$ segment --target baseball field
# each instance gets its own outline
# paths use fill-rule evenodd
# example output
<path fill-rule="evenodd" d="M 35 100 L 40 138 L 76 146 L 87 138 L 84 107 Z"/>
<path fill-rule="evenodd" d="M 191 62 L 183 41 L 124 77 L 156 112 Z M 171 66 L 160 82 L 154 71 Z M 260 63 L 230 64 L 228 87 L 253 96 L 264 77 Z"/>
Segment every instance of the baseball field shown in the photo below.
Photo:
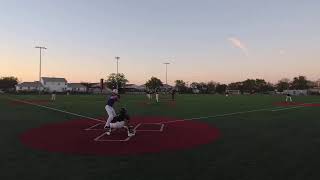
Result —
<path fill-rule="evenodd" d="M 249 180 L 282 180 L 286 179 L 295 180 L 320 179 L 319 163 L 320 159 L 319 151 L 320 147 L 320 96 L 305 96 L 293 97 L 294 103 L 286 103 L 284 96 L 256 95 L 242 95 L 225 97 L 221 95 L 177 95 L 175 102 L 160 96 L 160 102 L 150 101 L 143 95 L 122 95 L 120 101 L 114 108 L 126 107 L 136 130 L 136 135 L 128 138 L 123 130 L 115 131 L 109 136 L 104 133 L 103 124 L 107 116 L 104 107 L 106 103 L 106 97 L 101 95 L 57 95 L 56 101 L 50 101 L 50 95 L 0 95 L 0 147 L 1 165 L 0 180 L 23 179 L 41 180 L 56 179 L 81 180 L 86 179 L 137 179 L 141 180 L 188 179 L 213 179 L 222 180 L 226 179 Z"/>

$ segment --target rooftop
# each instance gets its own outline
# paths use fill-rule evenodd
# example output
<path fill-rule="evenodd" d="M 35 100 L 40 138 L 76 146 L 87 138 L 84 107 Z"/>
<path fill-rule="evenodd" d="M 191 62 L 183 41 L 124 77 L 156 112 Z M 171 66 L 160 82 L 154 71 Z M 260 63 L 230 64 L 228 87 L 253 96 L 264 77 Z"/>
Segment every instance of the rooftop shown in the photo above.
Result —
<path fill-rule="evenodd" d="M 42 87 L 42 84 L 38 81 L 34 81 L 36 82 L 24 82 L 17 85 L 19 87 Z"/>
<path fill-rule="evenodd" d="M 64 78 L 49 77 L 42 77 L 42 80 L 45 82 L 63 82 L 67 83 L 66 79 Z"/>

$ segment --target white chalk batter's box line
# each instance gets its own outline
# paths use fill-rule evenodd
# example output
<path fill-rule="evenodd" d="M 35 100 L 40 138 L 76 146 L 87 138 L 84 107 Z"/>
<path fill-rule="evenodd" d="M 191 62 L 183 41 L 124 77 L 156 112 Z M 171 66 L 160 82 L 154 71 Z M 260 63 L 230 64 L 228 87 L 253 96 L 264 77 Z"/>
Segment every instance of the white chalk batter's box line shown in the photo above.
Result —
<path fill-rule="evenodd" d="M 163 132 L 164 128 L 164 124 L 162 123 L 140 123 L 135 126 L 136 131 L 151 132 Z M 160 126 L 159 130 L 152 130 L 144 129 L 142 130 L 136 129 L 143 125 L 145 124 L 148 125 L 160 125 Z M 88 128 L 84 129 L 86 131 L 92 131 L 92 130 L 96 131 L 100 130 L 104 130 L 105 129 L 97 128 L 99 126 L 104 126 L 105 123 L 99 123 L 97 124 L 96 124 Z"/>
<path fill-rule="evenodd" d="M 164 124 L 162 123 L 140 123 L 135 127 L 136 131 L 139 131 L 142 132 L 140 131 L 145 132 L 163 132 L 164 128 Z M 139 130 L 138 127 L 139 127 L 144 124 L 151 125 L 160 125 L 160 129 L 158 130 L 147 130 L 149 129 L 143 130 Z"/>
<path fill-rule="evenodd" d="M 160 123 L 139 123 L 139 124 L 135 126 L 134 130 L 137 132 L 139 131 L 150 132 L 163 132 L 164 128 L 164 124 Z M 103 137 L 107 135 L 107 136 L 110 136 L 106 134 L 108 133 L 106 132 L 105 132 L 103 133 L 94 139 L 94 141 L 101 142 L 125 142 L 130 140 L 133 136 L 127 137 L 124 139 L 115 140 L 111 139 L 100 139 Z M 141 126 L 142 125 L 144 124 L 149 124 L 156 125 L 160 125 L 160 129 L 158 130 L 138 130 L 137 128 Z M 99 123 L 95 125 L 84 130 L 87 130 L 85 131 L 94 130 L 102 130 L 100 129 L 93 129 L 96 127 L 100 125 L 104 125 L 104 123 Z"/>
<path fill-rule="evenodd" d="M 111 142 L 125 142 L 130 140 L 132 136 L 130 137 L 128 137 L 124 139 L 115 140 L 109 139 L 104 139 L 106 140 L 102 139 L 100 139 L 108 133 L 106 132 L 104 132 L 104 133 L 94 139 L 94 141 L 98 141 Z M 107 136 L 109 136 L 108 134 Z"/>
<path fill-rule="evenodd" d="M 101 126 L 104 126 L 105 123 L 99 123 L 97 124 L 96 124 L 88 128 L 84 129 L 85 131 L 96 130 L 104 130 L 100 128 L 101 129 L 95 127 Z"/>

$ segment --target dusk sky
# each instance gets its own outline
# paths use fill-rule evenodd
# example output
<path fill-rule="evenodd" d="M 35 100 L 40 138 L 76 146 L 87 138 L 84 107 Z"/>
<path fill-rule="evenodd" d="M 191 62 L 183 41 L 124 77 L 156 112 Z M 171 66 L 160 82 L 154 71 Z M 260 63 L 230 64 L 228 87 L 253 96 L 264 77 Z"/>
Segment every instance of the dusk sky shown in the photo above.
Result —
<path fill-rule="evenodd" d="M 116 65 L 115 56 L 120 56 L 119 72 L 124 73 L 130 82 L 140 84 L 144 83 L 152 76 L 156 76 L 165 82 L 165 66 L 162 62 L 170 62 L 168 69 L 168 80 L 171 85 L 177 78 L 190 82 L 195 81 L 213 81 L 225 83 L 253 78 L 263 78 L 273 83 L 282 78 L 291 78 L 300 75 L 305 75 L 311 80 L 320 79 L 320 0 L 314 0 L 203 0 L 138 0 L 134 1 L 110 0 L 99 1 L 61 0 L 19 0 L 0 0 L 0 76 L 16 76 L 21 81 L 33 81 L 38 80 L 39 65 L 39 50 L 34 46 L 47 46 L 47 50 L 43 52 L 43 76 L 56 77 L 64 77 L 70 82 L 78 82 L 83 81 L 98 82 L 100 78 L 106 78 L 108 74 L 116 72 Z"/>

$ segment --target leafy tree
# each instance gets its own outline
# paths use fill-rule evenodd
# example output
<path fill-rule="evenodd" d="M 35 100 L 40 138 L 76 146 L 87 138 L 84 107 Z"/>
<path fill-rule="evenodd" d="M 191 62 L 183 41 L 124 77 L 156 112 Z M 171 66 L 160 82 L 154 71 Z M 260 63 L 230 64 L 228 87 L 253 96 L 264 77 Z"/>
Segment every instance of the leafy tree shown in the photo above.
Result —
<path fill-rule="evenodd" d="M 274 90 L 274 88 L 272 84 L 267 82 L 263 79 L 248 79 L 242 82 L 229 83 L 228 88 L 230 90 L 239 90 L 243 93 L 244 92 L 251 92 L 249 93 L 256 92 L 265 92 Z"/>
<path fill-rule="evenodd" d="M 175 86 L 178 90 L 180 92 L 186 92 L 187 91 L 187 87 L 185 82 L 182 80 L 176 80 L 175 82 Z"/>
<path fill-rule="evenodd" d="M 199 89 L 201 93 L 207 93 L 208 87 L 207 89 L 207 84 L 203 82 L 200 82 L 199 85 Z"/>
<path fill-rule="evenodd" d="M 106 84 L 108 88 L 112 89 L 116 89 L 118 87 L 119 89 L 123 88 L 126 84 L 126 83 L 130 82 L 124 77 L 126 76 L 122 73 L 116 74 L 117 73 L 113 73 L 109 75 L 106 81 Z"/>
<path fill-rule="evenodd" d="M 274 87 L 273 84 L 267 82 L 263 79 L 256 79 L 256 90 L 257 92 L 261 92 L 274 91 Z"/>
<path fill-rule="evenodd" d="M 227 85 L 225 84 L 218 84 L 216 87 L 216 92 L 220 94 L 226 93 L 225 92 L 227 88 Z"/>
<path fill-rule="evenodd" d="M 235 83 L 231 83 L 228 85 L 228 89 L 231 90 L 241 90 L 239 91 L 243 92 L 243 87 L 242 82 L 233 82 Z"/>
<path fill-rule="evenodd" d="M 309 82 L 306 78 L 305 76 L 300 76 L 298 77 L 294 77 L 294 78 L 291 84 L 291 88 L 294 89 L 308 89 L 309 87 Z"/>
<path fill-rule="evenodd" d="M 281 80 L 276 84 L 276 87 L 279 92 L 283 92 L 285 90 L 289 89 L 290 85 L 290 80 L 286 78 L 285 78 Z"/>
<path fill-rule="evenodd" d="M 266 91 L 274 91 L 275 90 L 275 86 L 273 84 L 269 83 L 267 83 L 266 86 L 265 86 L 263 91 L 265 92 Z"/>
<path fill-rule="evenodd" d="M 215 92 L 217 84 L 216 82 L 212 81 L 211 81 L 207 83 L 207 91 L 208 93 L 212 93 Z"/>
<path fill-rule="evenodd" d="M 155 77 L 150 77 L 152 78 L 145 83 L 147 84 L 145 84 L 148 89 L 154 90 L 160 88 L 162 85 L 163 87 L 163 84 L 161 80 Z"/>
<path fill-rule="evenodd" d="M 267 91 L 267 82 L 263 79 L 256 79 L 255 82 L 255 88 L 257 89 L 254 89 L 258 92 L 263 92 Z"/>
<path fill-rule="evenodd" d="M 256 92 L 257 90 L 256 81 L 253 79 L 248 79 L 242 82 L 243 90 L 243 91 L 248 92 Z"/>
<path fill-rule="evenodd" d="M 196 82 L 192 82 L 190 85 L 190 86 L 192 89 L 196 89 L 200 90 L 201 89 L 201 85 L 200 84 Z"/>
<path fill-rule="evenodd" d="M 15 88 L 15 85 L 19 84 L 18 83 L 18 79 L 16 77 L 12 77 L 12 76 L 10 77 L 1 77 L 0 80 L 0 89 L 4 90 L 5 91 L 10 91 L 10 90 Z"/>

